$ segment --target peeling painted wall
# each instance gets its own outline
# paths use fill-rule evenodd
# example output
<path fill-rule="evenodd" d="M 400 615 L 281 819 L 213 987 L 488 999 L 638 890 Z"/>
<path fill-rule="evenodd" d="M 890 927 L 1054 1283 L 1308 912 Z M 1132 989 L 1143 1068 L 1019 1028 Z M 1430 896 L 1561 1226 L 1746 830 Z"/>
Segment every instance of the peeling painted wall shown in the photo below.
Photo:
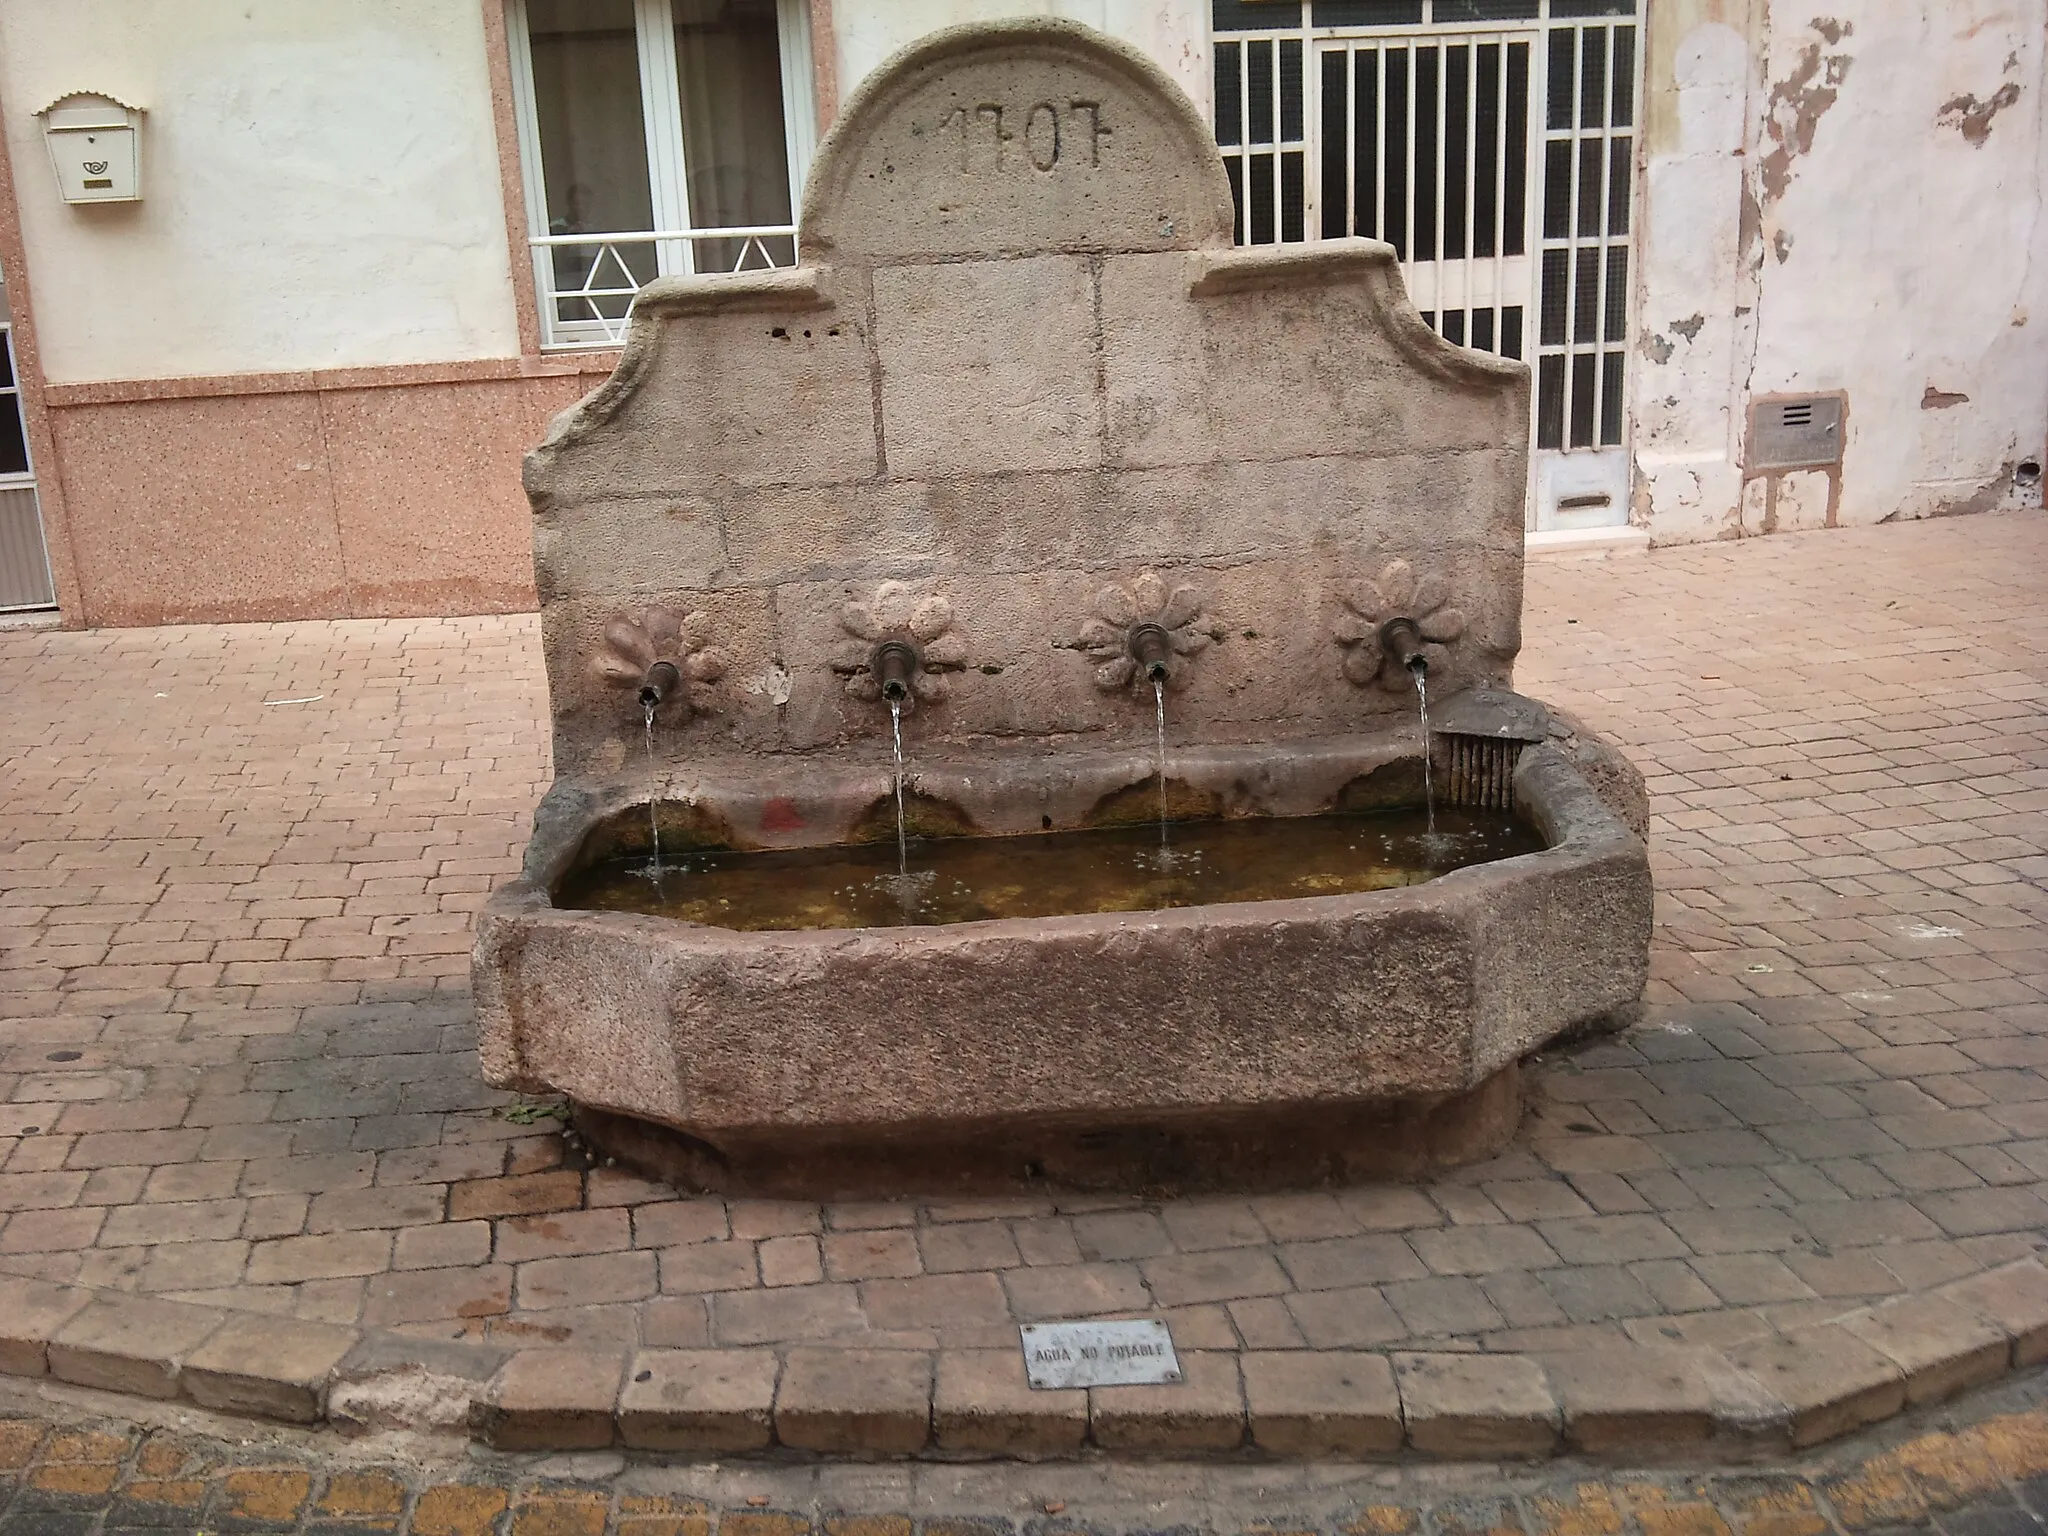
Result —
<path fill-rule="evenodd" d="M 1712 538 L 1741 501 L 1741 408 L 1738 398 L 1747 370 L 1752 328 L 1744 323 L 1745 285 L 1740 281 L 1748 202 L 1744 157 L 1750 126 L 1749 98 L 1755 75 L 1751 37 L 1758 23 L 1747 0 L 1671 0 L 1650 6 L 1646 42 L 1644 178 L 1639 229 L 1637 346 L 1631 391 L 1637 483 L 1632 519 L 1649 524 L 1658 539 Z"/>
<path fill-rule="evenodd" d="M 1638 482 L 1634 515 L 1663 543 L 1820 525 L 1837 496 L 1843 525 L 2040 503 L 2039 466 L 2048 443 L 2048 250 L 2043 250 L 2043 40 L 2048 1 L 1659 0 L 1650 7 L 1642 251 L 1633 403 Z M 1844 390 L 1851 404 L 1838 487 L 1824 471 L 1744 475 L 1747 406 L 1762 395 Z"/>

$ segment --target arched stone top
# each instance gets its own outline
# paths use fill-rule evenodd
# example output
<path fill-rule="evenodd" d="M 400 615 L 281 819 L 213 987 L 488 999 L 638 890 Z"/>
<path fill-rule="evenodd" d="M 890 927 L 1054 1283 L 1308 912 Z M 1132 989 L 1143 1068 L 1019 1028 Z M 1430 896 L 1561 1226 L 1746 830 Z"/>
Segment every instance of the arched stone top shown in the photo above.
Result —
<path fill-rule="evenodd" d="M 799 244 L 804 260 L 854 265 L 955 256 L 1026 255 L 1059 252 L 1145 252 L 1225 247 L 1232 243 L 1234 217 L 1230 189 L 1211 132 L 1193 103 L 1155 64 L 1134 49 L 1079 24 L 1052 17 L 941 30 L 892 56 L 857 89 L 818 152 L 804 195 Z"/>

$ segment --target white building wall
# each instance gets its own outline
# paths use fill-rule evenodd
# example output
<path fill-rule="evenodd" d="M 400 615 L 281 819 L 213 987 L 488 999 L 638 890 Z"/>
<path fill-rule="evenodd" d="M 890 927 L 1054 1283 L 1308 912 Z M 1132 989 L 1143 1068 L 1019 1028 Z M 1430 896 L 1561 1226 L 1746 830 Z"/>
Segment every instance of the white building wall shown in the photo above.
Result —
<path fill-rule="evenodd" d="M 1651 0 L 1646 23 L 1646 89 L 1632 416 L 1637 475 L 1634 515 L 1661 543 L 1763 532 L 1761 485 L 1743 482 L 1747 403 L 1761 393 L 1842 389 L 1849 399 L 1845 466 L 1834 507 L 1845 523 L 2039 500 L 2012 480 L 2048 450 L 2048 230 L 2043 229 L 2043 42 L 2048 0 Z M 54 383 L 510 357 L 518 346 L 479 0 L 6 0 L 0 7 L 0 78 L 45 368 Z M 1210 91 L 1207 0 L 892 0 L 888 5 L 840 4 L 835 26 L 843 93 L 896 49 L 943 25 L 1037 10 L 1098 26 L 1151 54 L 1206 112 Z M 58 201 L 34 110 L 64 92 L 100 89 L 145 107 L 143 203 L 71 209 Z M 1778 485 L 1777 526 L 1822 520 L 1832 500 L 1820 476 L 1791 475 Z"/>
<path fill-rule="evenodd" d="M 838 78 L 842 94 L 848 94 L 891 53 L 939 28 L 968 22 L 1005 19 L 1022 15 L 1051 15 L 1085 23 L 1131 44 L 1152 57 L 1208 115 L 1213 92 L 1209 58 L 1209 0 L 891 0 L 886 4 L 856 4 L 841 0 L 835 9 Z"/>
<path fill-rule="evenodd" d="M 0 5 L 0 81 L 45 371 L 51 383 L 397 364 L 513 356 L 519 351 L 479 0 L 9 0 Z M 59 201 L 35 111 L 61 93 L 96 89 L 146 109 L 141 203 L 70 208 Z"/>
<path fill-rule="evenodd" d="M 1742 498 L 1740 395 L 1746 384 L 1749 327 L 1740 324 L 1745 160 L 1753 65 L 1747 0 L 1675 0 L 1651 7 L 1647 35 L 1642 192 L 1637 223 L 1638 349 L 1630 364 L 1634 449 L 1637 473 L 1634 521 L 1649 521 L 1661 538 L 1713 536 Z"/>
<path fill-rule="evenodd" d="M 1635 403 L 1638 515 L 1660 543 L 1765 532 L 1765 482 L 1742 483 L 1742 443 L 1749 400 L 1768 393 L 1845 390 L 1849 411 L 1836 515 L 1845 525 L 2040 502 L 2039 486 L 2015 485 L 2015 471 L 2048 450 L 2048 232 L 2043 231 L 2043 0 L 1838 0 L 1825 6 L 1772 0 L 1656 0 L 1651 6 L 1646 177 Z M 1777 486 L 1775 527 L 1818 526 L 1831 504 L 1826 475 L 1787 474 Z"/>
<path fill-rule="evenodd" d="M 1942 5 L 1871 0 L 1819 19 L 1778 3 L 1769 37 L 1770 112 L 1758 150 L 1761 273 L 1752 392 L 1837 388 L 1851 392 L 1842 497 L 1845 522 L 2001 504 L 2020 459 L 2040 459 L 2048 426 L 2048 251 L 2040 248 L 2043 0 L 1947 0 Z"/>

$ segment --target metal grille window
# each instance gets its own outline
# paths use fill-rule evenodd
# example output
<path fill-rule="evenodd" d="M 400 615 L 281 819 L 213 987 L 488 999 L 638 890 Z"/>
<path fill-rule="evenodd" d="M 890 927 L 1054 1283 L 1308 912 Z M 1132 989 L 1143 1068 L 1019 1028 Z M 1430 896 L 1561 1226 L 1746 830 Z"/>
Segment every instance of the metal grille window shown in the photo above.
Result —
<path fill-rule="evenodd" d="M 1623 441 L 1623 378 L 1628 315 L 1629 253 L 1635 113 L 1635 29 L 1632 21 L 1552 25 L 1547 40 L 1536 435 L 1539 448 L 1578 448 L 1617 445 Z"/>
<path fill-rule="evenodd" d="M 508 31 L 544 346 L 606 345 L 619 340 L 634 291 L 658 275 L 791 265 L 795 258 L 794 209 L 815 137 L 805 0 L 508 0 Z"/>
<path fill-rule="evenodd" d="M 1610 447 L 1623 442 L 1634 127 L 1637 117 L 1636 0 L 1213 0 L 1216 130 L 1236 201 L 1238 241 L 1259 244 L 1359 234 L 1394 245 L 1412 298 L 1428 322 L 1450 340 L 1535 363 L 1535 443 L 1548 450 Z"/>
<path fill-rule="evenodd" d="M 1319 229 L 1322 236 L 1365 235 L 1389 241 L 1400 255 L 1412 299 L 1432 325 L 1450 340 L 1519 358 L 1523 355 L 1523 317 L 1529 284 L 1526 177 L 1503 171 L 1526 163 L 1532 43 L 1507 36 L 1474 34 L 1382 42 L 1339 39 L 1317 44 L 1322 124 Z"/>
<path fill-rule="evenodd" d="M 4 276 L 0 276 L 0 612 L 31 611 L 55 607 L 55 591 L 47 556 L 26 432 Z"/>
<path fill-rule="evenodd" d="M 1238 43 L 1218 43 L 1215 60 L 1217 135 L 1237 209 L 1236 238 L 1240 244 L 1261 244 L 1305 239 L 1307 141 L 1304 110 L 1303 43 L 1300 38 L 1257 38 Z"/>

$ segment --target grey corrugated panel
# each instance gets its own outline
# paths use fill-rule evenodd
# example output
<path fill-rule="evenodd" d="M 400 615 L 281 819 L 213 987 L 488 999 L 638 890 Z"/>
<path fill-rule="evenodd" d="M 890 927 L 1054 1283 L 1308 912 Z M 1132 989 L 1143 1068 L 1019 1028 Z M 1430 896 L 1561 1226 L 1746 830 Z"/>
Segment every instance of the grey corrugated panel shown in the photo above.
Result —
<path fill-rule="evenodd" d="M 55 594 L 50 574 L 36 494 L 31 486 L 0 489 L 0 610 L 55 606 Z"/>

